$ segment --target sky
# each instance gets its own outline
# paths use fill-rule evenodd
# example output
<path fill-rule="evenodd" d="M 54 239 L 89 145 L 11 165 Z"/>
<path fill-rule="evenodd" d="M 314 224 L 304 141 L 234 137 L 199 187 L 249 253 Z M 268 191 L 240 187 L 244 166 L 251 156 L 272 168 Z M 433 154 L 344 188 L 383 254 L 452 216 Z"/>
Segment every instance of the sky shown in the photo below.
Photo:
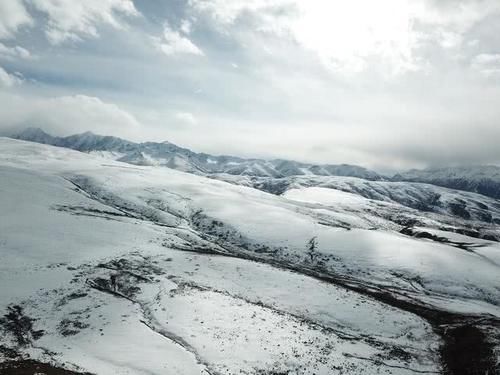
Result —
<path fill-rule="evenodd" d="M 29 127 L 39 127 L 56 136 L 88 131 L 140 141 L 168 141 L 200 152 L 269 158 L 285 158 L 318 163 L 351 163 L 383 171 L 451 165 L 500 164 L 500 0 L 108 0 L 0 0 L 0 127 L 4 132 Z"/>

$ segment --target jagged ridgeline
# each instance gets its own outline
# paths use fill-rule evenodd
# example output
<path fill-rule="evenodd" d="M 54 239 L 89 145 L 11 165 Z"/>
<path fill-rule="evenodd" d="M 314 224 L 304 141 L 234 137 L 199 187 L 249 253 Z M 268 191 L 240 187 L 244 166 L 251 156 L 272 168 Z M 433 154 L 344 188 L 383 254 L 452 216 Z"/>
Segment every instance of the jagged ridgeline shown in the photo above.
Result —
<path fill-rule="evenodd" d="M 54 137 L 37 128 L 29 128 L 23 131 L 10 135 L 13 138 L 68 148 L 84 152 L 94 152 L 111 157 L 116 160 L 138 165 L 151 165 L 164 166 L 193 173 L 225 173 L 233 175 L 240 175 L 278 178 L 297 175 L 346 176 L 360 177 L 371 180 L 381 180 L 381 176 L 375 172 L 358 166 L 350 165 L 316 165 L 286 160 L 275 160 L 247 159 L 231 156 L 216 156 L 203 153 L 196 153 L 188 149 L 180 147 L 168 142 L 159 143 L 155 142 L 135 143 L 117 137 L 96 135 L 90 132 L 64 137 Z"/>
<path fill-rule="evenodd" d="M 26 128 L 28 129 L 8 135 L 13 138 L 68 148 L 89 153 L 96 153 L 106 157 L 136 165 L 148 165 L 163 166 L 192 173 L 203 174 L 226 174 L 238 176 L 280 178 L 296 176 L 339 176 L 356 177 L 372 181 L 389 181 L 422 182 L 444 187 L 478 193 L 495 199 L 500 198 L 500 167 L 494 166 L 481 166 L 438 168 L 434 168 L 423 170 L 412 170 L 390 176 L 386 176 L 360 166 L 344 164 L 336 165 L 303 163 L 289 160 L 276 159 L 274 160 L 248 159 L 226 155 L 218 156 L 195 152 L 168 142 L 151 142 L 137 143 L 111 136 L 97 135 L 91 132 L 62 137 L 57 137 L 50 135 L 38 128 Z"/>

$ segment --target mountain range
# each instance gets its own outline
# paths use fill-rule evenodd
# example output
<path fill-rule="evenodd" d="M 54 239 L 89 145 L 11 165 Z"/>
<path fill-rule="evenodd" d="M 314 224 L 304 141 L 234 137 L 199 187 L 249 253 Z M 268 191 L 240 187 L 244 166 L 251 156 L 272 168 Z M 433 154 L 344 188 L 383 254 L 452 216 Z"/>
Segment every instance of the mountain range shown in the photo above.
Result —
<path fill-rule="evenodd" d="M 103 136 L 89 132 L 63 137 L 53 136 L 38 128 L 28 128 L 8 136 L 12 138 L 57 146 L 97 155 L 131 164 L 146 166 L 162 166 L 200 175 L 231 180 L 227 175 L 248 177 L 254 180 L 254 187 L 262 186 L 269 182 L 268 178 L 277 179 L 300 176 L 308 177 L 315 176 L 338 176 L 355 177 L 371 181 L 418 182 L 454 189 L 478 193 L 496 199 L 500 198 L 500 166 L 481 166 L 434 168 L 419 170 L 415 169 L 387 176 L 357 165 L 341 164 L 313 164 L 281 159 L 266 160 L 255 158 L 248 159 L 239 157 L 222 155 L 212 155 L 205 153 L 197 153 L 169 142 L 150 142 L 138 143 L 111 136 Z"/>
<path fill-rule="evenodd" d="M 231 156 L 216 156 L 203 153 L 197 153 L 168 142 L 152 142 L 136 143 L 112 136 L 102 136 L 87 132 L 66 137 L 54 137 L 37 128 L 30 128 L 11 135 L 12 138 L 63 147 L 89 153 L 94 153 L 127 163 L 138 165 L 163 166 L 191 173 L 206 175 L 206 174 L 223 173 L 234 175 L 240 175 L 277 178 L 297 175 L 346 176 L 358 177 L 370 180 L 379 180 L 383 177 L 375 172 L 362 167 L 344 164 L 340 165 L 317 165 L 279 159 L 272 160 L 252 159 L 247 159 Z"/>

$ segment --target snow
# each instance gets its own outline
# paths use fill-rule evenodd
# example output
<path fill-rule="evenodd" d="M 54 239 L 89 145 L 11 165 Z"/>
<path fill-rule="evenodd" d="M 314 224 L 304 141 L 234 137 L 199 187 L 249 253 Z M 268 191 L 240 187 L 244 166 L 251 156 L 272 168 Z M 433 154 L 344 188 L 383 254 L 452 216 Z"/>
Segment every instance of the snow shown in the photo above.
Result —
<path fill-rule="evenodd" d="M 89 154 L 93 155 L 107 159 L 112 160 L 117 160 L 125 156 L 125 154 L 123 153 L 118 152 L 114 151 L 96 151 L 98 150 L 89 152 Z"/>
<path fill-rule="evenodd" d="M 420 170 L 411 170 L 400 175 L 403 179 L 420 179 L 429 180 L 434 179 L 438 180 L 443 179 L 457 179 L 459 178 L 467 180 L 471 180 L 492 179 L 496 181 L 500 181 L 500 167 L 491 165 L 486 165 L 480 166 L 460 167 L 456 167 L 440 168 Z"/>
<path fill-rule="evenodd" d="M 440 366 L 435 355 L 441 341 L 427 322 L 417 316 L 362 295 L 285 268 L 308 270 L 321 260 L 323 273 L 339 275 L 371 286 L 404 292 L 409 297 L 446 309 L 499 316 L 500 276 L 496 243 L 480 242 L 485 246 L 470 252 L 445 244 L 405 236 L 390 229 L 387 220 L 365 215 L 379 203 L 388 210 L 398 206 L 393 202 L 378 202 L 339 190 L 319 188 L 296 188 L 279 197 L 257 190 L 165 168 L 130 165 L 65 149 L 0 138 L 0 234 L 0 309 L 16 302 L 36 321 L 36 328 L 46 331 L 27 351 L 44 358 L 54 351 L 53 359 L 69 367 L 104 374 L 187 374 L 286 371 L 303 374 L 327 374 L 341 370 L 359 374 L 390 373 L 411 373 L 410 368 L 436 372 Z M 76 318 L 83 326 L 67 336 L 60 332 L 62 322 Z M 321 224 L 325 218 L 354 224 L 351 230 Z M 411 354 L 407 360 L 389 356 L 390 348 L 402 348 Z M 201 248 L 251 259 L 191 252 Z M 119 293 L 104 286 L 118 273 Z M 380 230 L 365 229 L 379 220 Z M 312 238 L 315 245 L 313 253 L 309 249 Z M 14 339 L 6 334 L 5 342 Z"/>
<path fill-rule="evenodd" d="M 486 196 L 496 198 L 500 198 L 500 167 L 491 165 L 485 165 L 483 166 L 472 166 L 416 170 L 412 170 L 393 176 L 394 179 L 400 181 L 414 181 L 431 183 L 440 186 L 442 186 L 480 193 Z"/>
<path fill-rule="evenodd" d="M 500 274 L 497 267 L 478 256 L 446 245 L 418 240 L 389 231 L 353 230 L 349 231 L 320 225 L 311 211 L 288 200 L 290 195 L 281 198 L 252 189 L 167 169 L 148 167 L 132 167 L 119 163 L 103 165 L 100 159 L 92 159 L 71 151 L 44 146 L 35 146 L 20 142 L 4 140 L 2 159 L 9 164 L 9 147 L 14 148 L 13 152 L 19 165 L 31 164 L 37 170 L 53 170 L 69 179 L 75 179 L 109 200 L 119 197 L 145 215 L 152 215 L 161 222 L 170 225 L 177 225 L 180 217 L 184 220 L 182 225 L 189 225 L 190 216 L 199 210 L 211 220 L 218 220 L 241 236 L 244 243 L 277 249 L 279 255 L 302 262 L 307 256 L 305 252 L 308 241 L 313 237 L 317 237 L 318 247 L 317 252 L 328 257 L 328 265 L 337 272 L 355 273 L 365 280 L 371 279 L 394 282 L 393 272 L 400 272 L 412 279 L 418 274 L 429 292 L 449 294 L 458 298 L 487 301 L 498 300 L 500 280 Z M 289 194 L 293 197 L 326 203 L 325 198 L 342 205 L 363 208 L 363 203 L 369 201 L 351 194 L 329 189 L 312 188 L 300 193 L 292 190 Z M 91 248 L 94 244 L 91 237 L 79 240 Z M 144 241 L 134 233 L 134 239 L 126 238 L 125 242 Z M 36 152 L 41 155 L 23 154 L 26 148 Z M 158 202 L 173 209 L 158 209 Z M 89 176 L 83 182 L 75 178 L 81 175 Z M 59 227 L 63 224 L 51 223 L 49 227 Z M 404 279 L 395 281 L 401 284 L 407 283 Z M 70 163 L 66 162 L 68 158 L 75 159 Z M 152 205 L 151 200 L 157 201 L 156 206 Z M 126 234 L 135 232 L 126 230 Z"/>
<path fill-rule="evenodd" d="M 85 329 L 76 335 L 63 338 L 58 335 L 45 335 L 36 344 L 50 350 L 61 353 L 57 358 L 61 362 L 74 364 L 93 373 L 106 375 L 123 374 L 168 374 L 203 375 L 208 374 L 192 353 L 187 352 L 179 345 L 163 338 L 140 322 L 141 314 L 138 308 L 125 301 L 115 301 L 110 297 L 106 297 L 101 300 L 102 305 L 92 310 L 90 318 L 86 320 L 92 328 Z M 50 327 L 50 323 L 58 322 L 58 320 L 49 321 L 44 320 L 48 325 L 42 326 L 47 332 L 56 331 L 56 327 Z M 60 319 L 64 318 L 65 314 L 59 313 Z"/>
<path fill-rule="evenodd" d="M 317 203 L 329 206 L 339 205 L 355 207 L 366 204 L 369 201 L 365 198 L 349 192 L 345 192 L 340 190 L 317 187 L 310 187 L 312 188 L 300 189 L 289 189 L 283 196 L 289 199 L 305 202 L 313 203 Z"/>

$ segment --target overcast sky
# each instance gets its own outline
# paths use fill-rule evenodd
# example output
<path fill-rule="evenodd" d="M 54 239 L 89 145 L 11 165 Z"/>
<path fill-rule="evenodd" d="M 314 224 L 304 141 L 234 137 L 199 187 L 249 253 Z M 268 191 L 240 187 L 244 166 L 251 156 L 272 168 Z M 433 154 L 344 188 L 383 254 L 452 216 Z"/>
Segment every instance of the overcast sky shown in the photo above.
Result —
<path fill-rule="evenodd" d="M 115 135 L 134 140 L 168 140 L 196 151 L 263 157 L 283 157 L 312 162 L 357 164 L 381 170 L 456 164 L 500 164 L 500 1 L 494 0 L 157 0 L 0 0 L 0 126 L 4 128 L 40 127 L 53 134 L 64 135 L 90 130 L 100 134 Z"/>

